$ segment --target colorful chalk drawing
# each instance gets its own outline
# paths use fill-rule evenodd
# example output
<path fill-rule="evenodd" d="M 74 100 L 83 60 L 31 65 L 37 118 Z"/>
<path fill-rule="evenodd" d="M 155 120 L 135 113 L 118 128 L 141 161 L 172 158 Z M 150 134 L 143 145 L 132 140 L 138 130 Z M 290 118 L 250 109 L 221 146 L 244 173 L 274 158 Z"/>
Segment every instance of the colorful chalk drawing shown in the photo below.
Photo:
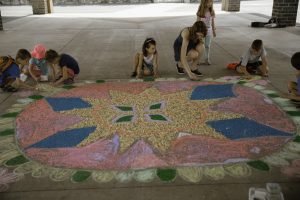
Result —
<path fill-rule="evenodd" d="M 253 168 L 268 171 L 271 166 L 288 166 L 292 160 L 300 158 L 300 145 L 297 137 L 297 126 L 300 122 L 300 113 L 290 101 L 279 97 L 274 91 L 266 89 L 268 82 L 256 77 L 253 81 L 242 81 L 237 77 L 224 77 L 219 79 L 206 79 L 199 82 L 193 82 L 183 79 L 157 79 L 153 81 L 144 81 L 136 80 L 115 82 L 111 81 L 88 81 L 74 84 L 74 87 L 54 88 L 43 85 L 44 92 L 19 99 L 0 119 L 0 164 L 10 169 L 17 178 L 29 173 L 34 177 L 49 177 L 54 181 L 64 181 L 70 179 L 74 182 L 81 182 L 91 178 L 97 182 L 103 183 L 111 181 L 127 182 L 134 180 L 141 182 L 150 182 L 157 177 L 163 181 L 172 181 L 178 176 L 189 182 L 200 182 L 204 177 L 219 181 L 227 175 L 235 177 L 250 176 Z M 7 188 L 8 183 L 0 183 Z"/>

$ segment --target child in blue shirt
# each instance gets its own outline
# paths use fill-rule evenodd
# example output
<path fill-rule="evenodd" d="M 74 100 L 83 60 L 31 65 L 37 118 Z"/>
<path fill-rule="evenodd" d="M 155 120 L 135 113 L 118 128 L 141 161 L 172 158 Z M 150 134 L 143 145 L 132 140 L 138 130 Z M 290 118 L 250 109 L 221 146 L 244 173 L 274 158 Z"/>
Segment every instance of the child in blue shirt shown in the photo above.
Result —
<path fill-rule="evenodd" d="M 3 91 L 8 92 L 16 92 L 19 88 L 32 89 L 37 89 L 34 87 L 30 86 L 26 84 L 21 80 L 20 79 L 20 74 L 21 72 L 19 67 L 15 60 L 9 56 L 3 56 L 1 57 L 0 58 L 0 86 Z"/>

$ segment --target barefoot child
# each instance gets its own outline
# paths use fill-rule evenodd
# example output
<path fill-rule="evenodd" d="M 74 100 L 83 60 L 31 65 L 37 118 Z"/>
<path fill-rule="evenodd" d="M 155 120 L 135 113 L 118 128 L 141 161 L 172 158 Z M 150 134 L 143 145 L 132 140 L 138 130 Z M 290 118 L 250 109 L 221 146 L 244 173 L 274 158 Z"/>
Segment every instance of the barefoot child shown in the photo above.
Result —
<path fill-rule="evenodd" d="M 74 83 L 75 74 L 76 75 L 78 75 L 80 71 L 79 68 L 79 66 L 76 60 L 71 56 L 67 54 L 62 54 L 60 55 L 54 50 L 51 49 L 47 51 L 45 57 L 47 62 L 52 65 L 53 69 L 55 65 L 58 65 L 61 69 L 60 77 L 52 84 L 55 86 L 56 86 L 62 83 L 66 84 L 70 84 Z"/>
<path fill-rule="evenodd" d="M 134 71 L 131 76 L 132 77 L 142 78 L 144 76 L 151 76 L 158 77 L 158 71 L 157 56 L 158 56 L 156 48 L 156 41 L 152 38 L 148 38 L 143 42 L 142 52 L 140 52 L 136 53 L 135 58 L 135 67 Z"/>
<path fill-rule="evenodd" d="M 20 79 L 20 69 L 18 65 L 16 63 L 14 59 L 13 59 L 9 56 L 1 56 L 0 59 L 0 85 L 1 89 L 5 92 L 16 92 L 19 88 L 30 89 L 36 89 L 35 87 L 27 85 L 21 80 Z"/>

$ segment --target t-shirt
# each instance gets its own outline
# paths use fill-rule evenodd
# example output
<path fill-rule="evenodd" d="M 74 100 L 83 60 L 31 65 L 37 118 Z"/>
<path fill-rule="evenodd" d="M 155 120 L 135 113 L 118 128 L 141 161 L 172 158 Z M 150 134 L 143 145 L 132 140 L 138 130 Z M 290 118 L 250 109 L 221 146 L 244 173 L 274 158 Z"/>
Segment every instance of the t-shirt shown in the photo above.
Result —
<path fill-rule="evenodd" d="M 205 12 L 205 17 L 201 17 L 200 20 L 204 22 L 207 28 L 207 35 L 211 36 L 212 34 L 212 18 L 215 18 L 215 16 L 212 16 L 210 11 L 209 10 Z"/>
<path fill-rule="evenodd" d="M 32 58 L 29 60 L 29 64 L 33 65 L 39 68 L 39 69 L 46 68 L 48 67 L 47 62 L 45 59 L 40 59 Z"/>
<path fill-rule="evenodd" d="M 1 76 L 0 74 L 0 85 L 5 83 L 5 82 L 7 78 L 11 78 L 15 79 L 20 77 L 20 71 L 19 67 L 16 63 L 12 63 L 2 74 Z"/>
<path fill-rule="evenodd" d="M 253 63 L 258 62 L 260 58 L 265 58 L 266 56 L 266 52 L 264 48 L 263 48 L 256 54 L 252 54 L 251 52 L 251 48 L 250 48 L 243 54 L 242 59 L 241 65 L 243 66 L 247 66 L 247 63 Z"/>
<path fill-rule="evenodd" d="M 61 54 L 59 62 L 59 65 L 62 69 L 65 65 L 68 69 L 69 68 L 73 70 L 75 74 L 79 74 L 80 71 L 79 68 L 77 61 L 71 56 L 66 54 Z"/>

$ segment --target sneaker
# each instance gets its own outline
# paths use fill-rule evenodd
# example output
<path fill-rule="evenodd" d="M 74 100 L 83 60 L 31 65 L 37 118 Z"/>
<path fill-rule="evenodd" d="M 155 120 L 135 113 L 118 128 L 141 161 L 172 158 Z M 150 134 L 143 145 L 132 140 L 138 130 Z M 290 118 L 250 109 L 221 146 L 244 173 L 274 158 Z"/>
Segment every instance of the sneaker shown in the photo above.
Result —
<path fill-rule="evenodd" d="M 197 76 L 203 76 L 203 74 L 197 69 L 195 70 L 191 70 L 191 72 L 195 74 Z"/>
<path fill-rule="evenodd" d="M 131 78 L 135 78 L 137 76 L 137 72 L 134 71 L 133 73 L 132 71 Z"/>
<path fill-rule="evenodd" d="M 185 73 L 184 69 L 179 67 L 177 62 L 176 67 L 178 75 L 179 74 L 185 74 Z"/>

